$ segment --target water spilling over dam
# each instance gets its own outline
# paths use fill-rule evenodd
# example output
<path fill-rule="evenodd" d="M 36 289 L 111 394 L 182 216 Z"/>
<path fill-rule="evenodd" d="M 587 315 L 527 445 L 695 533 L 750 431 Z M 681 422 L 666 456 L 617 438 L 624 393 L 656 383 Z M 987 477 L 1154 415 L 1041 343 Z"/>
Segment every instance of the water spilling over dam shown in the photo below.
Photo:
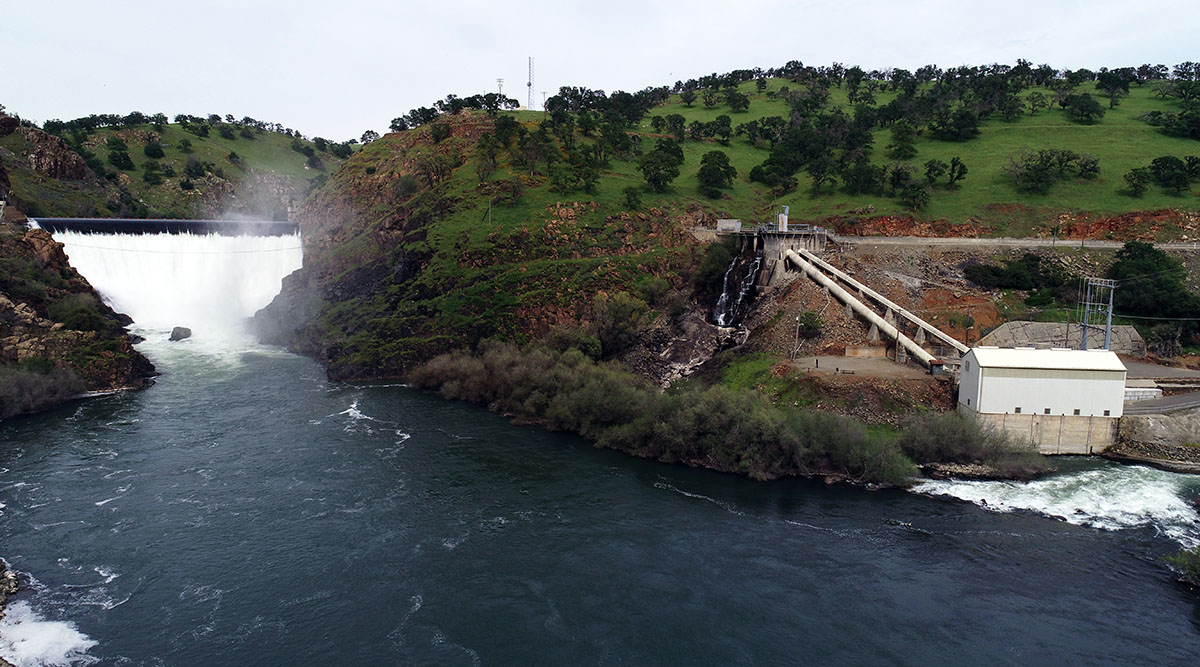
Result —
<path fill-rule="evenodd" d="M 153 227 L 118 233 L 90 232 L 39 221 L 53 231 L 54 238 L 63 243 L 72 265 L 97 289 L 114 309 L 130 316 L 139 328 L 160 329 L 186 325 L 200 335 L 219 335 L 240 329 L 242 322 L 268 303 L 279 292 L 282 278 L 302 266 L 302 251 L 299 233 L 292 227 L 290 234 L 280 227 L 243 226 L 238 236 L 211 230 L 198 234 L 185 227 L 181 233 L 155 232 Z"/>

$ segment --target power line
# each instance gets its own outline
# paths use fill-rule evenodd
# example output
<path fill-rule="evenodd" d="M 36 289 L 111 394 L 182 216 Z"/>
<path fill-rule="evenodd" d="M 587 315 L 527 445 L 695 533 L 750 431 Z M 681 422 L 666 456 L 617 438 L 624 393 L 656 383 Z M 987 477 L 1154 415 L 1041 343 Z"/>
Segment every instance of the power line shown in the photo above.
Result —
<path fill-rule="evenodd" d="M 281 248 L 246 250 L 212 251 L 174 251 L 107 247 L 72 243 L 67 246 L 68 250 L 72 248 L 83 248 L 123 252 L 131 252 L 155 254 L 170 254 L 177 255 L 182 254 L 203 255 L 244 254 L 278 252 L 288 252 L 302 249 L 302 246 L 296 246 Z"/>

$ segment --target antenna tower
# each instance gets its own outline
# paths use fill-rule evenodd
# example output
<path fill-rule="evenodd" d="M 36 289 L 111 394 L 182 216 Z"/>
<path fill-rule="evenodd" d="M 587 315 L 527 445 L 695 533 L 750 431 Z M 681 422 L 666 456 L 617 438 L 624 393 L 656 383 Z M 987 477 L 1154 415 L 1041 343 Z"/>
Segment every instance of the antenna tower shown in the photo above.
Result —
<path fill-rule="evenodd" d="M 533 87 L 534 75 L 534 57 L 528 57 L 528 71 L 527 94 L 527 105 L 529 110 L 534 110 L 534 91 Z"/>
<path fill-rule="evenodd" d="M 502 99 L 503 98 L 502 87 L 503 89 L 504 78 L 497 78 L 498 93 Z"/>
<path fill-rule="evenodd" d="M 1104 350 L 1111 350 L 1111 336 L 1113 301 L 1113 293 L 1117 286 L 1118 281 L 1091 277 L 1087 277 L 1086 282 L 1086 295 L 1084 301 L 1084 317 L 1082 325 L 1081 350 L 1088 350 L 1088 334 L 1091 329 L 1104 330 Z M 1094 308 L 1098 317 L 1101 312 L 1106 313 L 1106 320 L 1104 326 L 1090 324 L 1091 314 Z"/>

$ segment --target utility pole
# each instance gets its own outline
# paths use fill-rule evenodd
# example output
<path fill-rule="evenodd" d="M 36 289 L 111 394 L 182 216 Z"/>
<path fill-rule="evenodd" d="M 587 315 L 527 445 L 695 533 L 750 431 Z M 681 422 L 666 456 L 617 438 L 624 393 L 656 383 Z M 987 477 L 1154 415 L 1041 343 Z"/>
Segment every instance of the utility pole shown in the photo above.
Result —
<path fill-rule="evenodd" d="M 1091 324 L 1091 313 L 1094 307 L 1098 314 L 1102 312 L 1106 313 L 1106 321 L 1104 327 L 1104 350 L 1111 350 L 1111 336 L 1113 301 L 1113 293 L 1117 286 L 1117 281 L 1108 279 L 1089 277 L 1086 280 L 1086 288 L 1084 304 L 1084 318 L 1082 326 L 1081 350 L 1088 350 L 1088 334 L 1091 329 L 1099 330 L 1101 326 Z"/>

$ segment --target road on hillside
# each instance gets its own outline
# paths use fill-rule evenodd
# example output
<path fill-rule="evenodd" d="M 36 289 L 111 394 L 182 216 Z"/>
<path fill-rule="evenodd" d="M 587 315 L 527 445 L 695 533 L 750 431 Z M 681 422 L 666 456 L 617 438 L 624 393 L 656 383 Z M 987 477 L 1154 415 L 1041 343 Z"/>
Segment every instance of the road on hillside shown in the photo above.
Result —
<path fill-rule="evenodd" d="M 1161 414 L 1200 407 L 1200 392 L 1191 392 L 1157 399 L 1145 400 L 1126 403 L 1123 410 L 1125 415 Z"/>
<path fill-rule="evenodd" d="M 1169 367 L 1150 363 L 1127 360 L 1123 360 L 1129 378 L 1149 378 L 1153 379 L 1166 378 L 1193 378 L 1200 379 L 1200 371 L 1184 368 Z"/>
<path fill-rule="evenodd" d="M 1044 248 L 1061 247 L 1065 248 L 1120 249 L 1125 246 L 1123 241 L 1095 240 L 1077 240 L 1034 238 L 969 238 L 947 237 L 894 237 L 872 236 L 848 236 L 829 234 L 830 239 L 840 244 L 855 246 L 916 246 Z M 1200 241 L 1155 243 L 1155 247 L 1164 250 L 1191 250 L 1200 251 Z"/>

